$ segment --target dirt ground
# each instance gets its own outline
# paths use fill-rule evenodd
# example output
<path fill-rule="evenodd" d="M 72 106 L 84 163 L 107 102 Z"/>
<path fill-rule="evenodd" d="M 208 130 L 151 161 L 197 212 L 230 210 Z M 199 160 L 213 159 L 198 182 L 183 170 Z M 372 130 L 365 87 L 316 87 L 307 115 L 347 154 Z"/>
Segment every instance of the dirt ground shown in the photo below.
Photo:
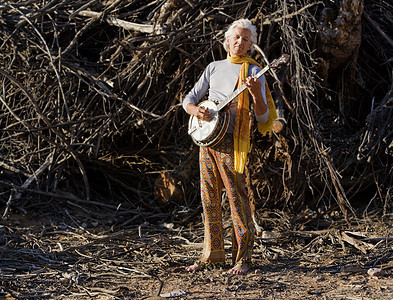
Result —
<path fill-rule="evenodd" d="M 227 274 L 227 269 L 189 273 L 184 272 L 184 267 L 197 259 L 200 253 L 203 233 L 201 222 L 182 226 L 171 223 L 158 222 L 154 225 L 148 222 L 120 227 L 97 214 L 95 218 L 79 209 L 64 209 L 60 214 L 39 214 L 21 215 L 15 212 L 6 220 L 0 221 L 0 299 L 163 299 L 171 297 L 179 299 L 393 299 L 393 279 L 391 270 L 393 250 L 391 220 L 388 216 L 358 221 L 350 232 L 343 234 L 344 224 L 333 223 L 325 230 L 284 230 L 284 225 L 280 223 L 281 230 L 266 231 L 256 239 L 253 257 L 254 266 L 247 275 L 238 276 Z M 381 268 L 383 273 L 379 276 L 369 276 L 370 268 Z M 226 239 L 229 264 L 230 240 Z M 230 227 L 227 220 L 225 226 Z"/>

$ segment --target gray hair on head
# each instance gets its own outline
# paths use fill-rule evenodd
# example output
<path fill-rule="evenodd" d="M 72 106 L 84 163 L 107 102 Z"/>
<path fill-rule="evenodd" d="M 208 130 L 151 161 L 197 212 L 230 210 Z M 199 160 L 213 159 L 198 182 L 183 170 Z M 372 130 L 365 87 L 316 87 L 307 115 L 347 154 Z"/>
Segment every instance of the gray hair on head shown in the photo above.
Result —
<path fill-rule="evenodd" d="M 229 53 L 229 47 L 227 43 L 227 38 L 232 35 L 235 28 L 240 28 L 249 29 L 251 32 L 251 36 L 252 44 L 256 44 L 257 42 L 257 32 L 256 28 L 249 19 L 240 19 L 235 21 L 229 26 L 229 27 L 225 33 L 225 37 L 223 45 L 225 50 Z M 251 52 L 253 52 L 255 47 L 251 47 Z"/>

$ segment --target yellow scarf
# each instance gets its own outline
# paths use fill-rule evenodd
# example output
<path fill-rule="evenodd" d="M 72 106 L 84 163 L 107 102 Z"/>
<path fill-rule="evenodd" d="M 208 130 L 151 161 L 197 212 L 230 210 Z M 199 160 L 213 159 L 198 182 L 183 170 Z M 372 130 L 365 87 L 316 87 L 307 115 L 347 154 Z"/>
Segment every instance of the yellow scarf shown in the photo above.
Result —
<path fill-rule="evenodd" d="M 249 93 L 247 88 L 238 97 L 238 104 L 235 122 L 234 133 L 234 163 L 235 171 L 243 174 L 248 152 L 250 149 L 250 138 L 249 105 Z M 269 111 L 269 117 L 267 122 L 263 124 L 258 124 L 258 131 L 264 136 L 270 131 L 272 130 L 273 121 L 277 118 L 277 114 L 274 102 L 273 100 L 266 79 L 265 81 L 265 89 L 267 104 Z M 249 63 L 259 66 L 262 70 L 262 66 L 250 57 L 249 56 L 241 57 L 231 57 L 228 52 L 227 58 L 231 63 L 242 64 L 238 83 L 238 87 L 243 84 L 248 76 Z"/>

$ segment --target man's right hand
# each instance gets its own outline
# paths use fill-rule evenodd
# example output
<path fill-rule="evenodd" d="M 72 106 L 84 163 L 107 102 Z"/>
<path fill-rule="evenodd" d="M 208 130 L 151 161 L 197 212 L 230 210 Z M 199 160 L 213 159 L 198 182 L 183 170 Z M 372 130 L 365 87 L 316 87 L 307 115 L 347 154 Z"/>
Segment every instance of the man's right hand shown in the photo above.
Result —
<path fill-rule="evenodd" d="M 210 112 L 209 109 L 202 106 L 196 106 L 195 104 L 191 103 L 190 102 L 187 106 L 187 112 L 192 115 L 194 115 L 197 119 L 205 121 L 209 121 L 212 120 L 212 117 Z"/>

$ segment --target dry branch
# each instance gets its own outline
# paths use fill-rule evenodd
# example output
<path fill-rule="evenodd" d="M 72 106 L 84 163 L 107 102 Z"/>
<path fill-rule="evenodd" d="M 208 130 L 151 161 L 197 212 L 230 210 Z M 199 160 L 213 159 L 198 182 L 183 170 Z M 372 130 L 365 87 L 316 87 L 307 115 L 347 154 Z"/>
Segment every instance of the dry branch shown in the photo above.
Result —
<path fill-rule="evenodd" d="M 136 31 L 138 32 L 152 34 L 161 34 L 165 33 L 165 30 L 159 25 L 138 24 L 136 23 L 126 21 L 115 18 L 115 17 L 108 16 L 104 18 L 108 23 L 108 24 L 120 27 L 126 30 Z M 84 10 L 77 12 L 78 15 L 97 19 L 101 18 L 101 17 L 105 14 L 92 11 L 89 11 Z M 74 15 L 73 11 L 70 15 Z"/>

